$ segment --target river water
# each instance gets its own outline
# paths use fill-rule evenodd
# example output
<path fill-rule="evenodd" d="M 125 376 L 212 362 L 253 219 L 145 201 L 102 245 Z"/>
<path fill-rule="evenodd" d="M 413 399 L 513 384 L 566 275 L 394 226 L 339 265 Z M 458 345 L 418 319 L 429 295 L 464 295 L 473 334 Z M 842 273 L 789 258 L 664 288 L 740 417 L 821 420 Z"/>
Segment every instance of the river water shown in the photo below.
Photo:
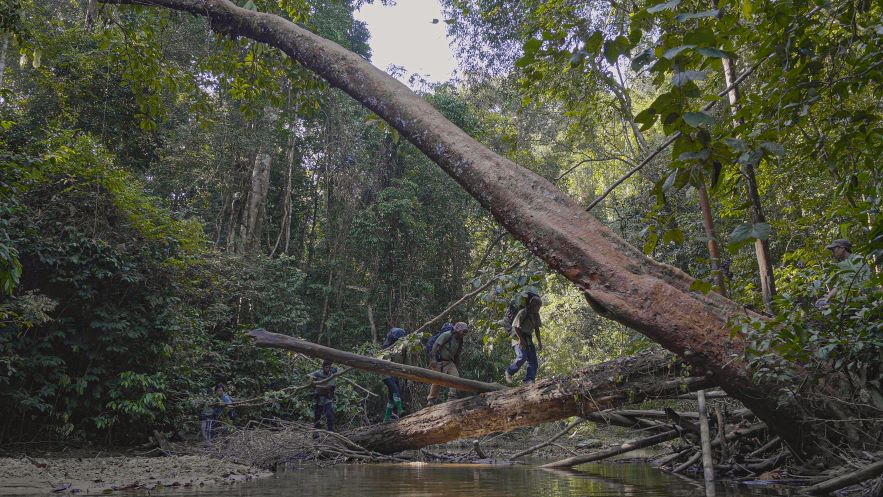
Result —
<path fill-rule="evenodd" d="M 314 468 L 288 471 L 266 479 L 224 487 L 151 491 L 150 496 L 172 496 L 267 497 L 326 496 L 341 497 L 438 497 L 443 496 L 480 497 L 567 497 L 598 496 L 658 497 L 703 496 L 704 488 L 700 482 L 660 471 L 646 464 L 618 463 L 591 464 L 580 466 L 577 471 L 552 471 L 526 465 L 508 466 L 408 463 L 393 464 L 339 465 L 321 469 Z M 791 494 L 774 488 L 718 483 L 716 493 L 718 497 L 778 496 Z"/>

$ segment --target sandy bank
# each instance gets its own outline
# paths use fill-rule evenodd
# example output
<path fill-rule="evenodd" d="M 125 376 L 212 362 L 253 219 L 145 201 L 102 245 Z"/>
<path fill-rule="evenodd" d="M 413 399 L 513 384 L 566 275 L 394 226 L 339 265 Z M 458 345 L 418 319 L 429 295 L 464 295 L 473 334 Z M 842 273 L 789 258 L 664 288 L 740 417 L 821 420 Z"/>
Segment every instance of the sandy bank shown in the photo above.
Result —
<path fill-rule="evenodd" d="M 271 475 L 260 469 L 201 456 L 174 456 L 169 457 L 105 457 L 83 458 L 52 458 L 42 459 L 25 457 L 15 458 L 0 458 L 0 496 L 69 493 L 99 494 L 114 490 L 133 489 L 151 489 L 161 486 L 194 486 L 214 484 L 229 484 Z"/>

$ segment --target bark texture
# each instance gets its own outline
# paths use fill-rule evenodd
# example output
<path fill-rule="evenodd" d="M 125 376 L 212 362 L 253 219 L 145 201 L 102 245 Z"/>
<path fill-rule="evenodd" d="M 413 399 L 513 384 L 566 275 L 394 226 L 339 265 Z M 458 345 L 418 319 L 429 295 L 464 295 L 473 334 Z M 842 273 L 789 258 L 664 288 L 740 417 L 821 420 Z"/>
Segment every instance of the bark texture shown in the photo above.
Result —
<path fill-rule="evenodd" d="M 547 379 L 517 388 L 487 393 L 426 408 L 394 422 L 371 426 L 346 433 L 352 441 L 368 449 L 386 454 L 415 449 L 462 438 L 472 438 L 495 432 L 508 431 L 519 427 L 530 426 L 575 416 L 582 416 L 620 406 L 626 403 L 668 395 L 685 387 L 692 390 L 706 386 L 712 382 L 705 378 L 684 378 L 672 381 L 660 381 L 660 377 L 671 378 L 678 372 L 680 361 L 664 351 L 653 351 L 626 358 L 602 363 L 568 377 Z"/>
<path fill-rule="evenodd" d="M 494 215 L 497 220 L 527 248 L 583 290 L 591 306 L 602 315 L 618 321 L 642 333 L 712 375 L 721 387 L 744 403 L 798 451 L 803 447 L 803 427 L 798 413 L 778 405 L 778 387 L 755 384 L 741 359 L 743 341 L 729 339 L 726 323 L 749 311 L 716 293 L 702 294 L 690 291 L 693 278 L 677 269 L 650 259 L 609 230 L 546 179 L 498 155 L 452 124 L 428 103 L 399 82 L 355 54 L 280 17 L 241 8 L 226 0 L 103 0 L 107 3 L 147 4 L 175 9 L 206 17 L 214 31 L 232 36 L 243 36 L 278 48 L 379 115 L 437 164 Z M 466 427 L 486 421 L 471 419 L 463 422 Z"/>

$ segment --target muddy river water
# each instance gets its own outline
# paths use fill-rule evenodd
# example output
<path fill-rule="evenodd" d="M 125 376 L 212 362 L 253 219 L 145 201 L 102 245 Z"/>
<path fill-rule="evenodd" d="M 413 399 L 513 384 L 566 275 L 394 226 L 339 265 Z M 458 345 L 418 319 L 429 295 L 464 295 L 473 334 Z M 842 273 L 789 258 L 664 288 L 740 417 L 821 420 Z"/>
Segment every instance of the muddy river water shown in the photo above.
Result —
<path fill-rule="evenodd" d="M 579 466 L 577 471 L 551 471 L 528 465 L 506 466 L 409 463 L 402 464 L 339 465 L 322 469 L 311 468 L 280 473 L 272 477 L 225 487 L 210 487 L 164 490 L 155 489 L 149 494 L 153 496 L 286 497 L 307 496 L 362 497 L 391 497 L 400 496 L 423 497 L 455 496 L 468 497 L 476 496 L 489 497 L 529 496 L 534 497 L 620 496 L 639 497 L 700 496 L 704 494 L 703 487 L 696 481 L 663 472 L 645 464 L 608 463 Z M 719 482 L 716 493 L 719 497 L 788 495 L 792 492 L 765 486 L 738 485 Z M 147 492 L 132 492 L 125 495 L 147 495 Z"/>

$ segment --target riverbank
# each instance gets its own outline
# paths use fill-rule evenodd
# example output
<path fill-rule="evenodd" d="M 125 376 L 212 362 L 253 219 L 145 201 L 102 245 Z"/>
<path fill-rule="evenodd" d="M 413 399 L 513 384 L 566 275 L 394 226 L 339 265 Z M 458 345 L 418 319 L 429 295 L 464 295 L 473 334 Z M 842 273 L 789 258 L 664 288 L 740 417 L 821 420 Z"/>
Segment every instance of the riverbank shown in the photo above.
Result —
<path fill-rule="evenodd" d="M 199 455 L 185 455 L 164 457 L 80 457 L 38 458 L 28 457 L 0 458 L 0 496 L 78 493 L 91 494 L 107 493 L 117 490 L 145 489 L 150 490 L 160 487 L 186 487 L 210 485 L 227 485 L 273 475 L 265 470 Z"/>

